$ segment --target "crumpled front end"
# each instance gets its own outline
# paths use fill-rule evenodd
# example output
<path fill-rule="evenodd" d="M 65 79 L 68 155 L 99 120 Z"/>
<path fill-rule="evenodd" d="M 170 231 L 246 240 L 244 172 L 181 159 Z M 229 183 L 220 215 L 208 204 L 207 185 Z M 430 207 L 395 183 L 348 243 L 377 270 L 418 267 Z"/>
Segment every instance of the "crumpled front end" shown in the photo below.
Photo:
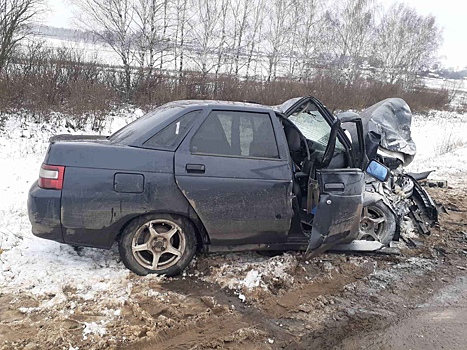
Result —
<path fill-rule="evenodd" d="M 405 173 L 403 169 L 401 168 L 392 171 L 393 175 L 388 182 L 382 183 L 367 177 L 366 184 L 366 193 L 376 193 L 394 213 L 398 218 L 398 223 L 404 223 L 404 217 L 409 218 L 415 232 L 420 234 L 429 235 L 432 227 L 438 224 L 438 208 L 426 190 L 411 176 Z M 398 229 L 394 237 L 394 241 L 399 239 L 400 230 Z"/>
<path fill-rule="evenodd" d="M 386 157 L 394 157 L 401 161 L 403 166 L 406 166 L 412 162 L 416 153 L 416 146 L 411 136 L 411 130 L 412 114 L 410 108 L 406 102 L 399 98 L 388 98 L 366 109 L 360 113 L 366 134 L 372 132 L 381 135 L 380 146 L 381 154 Z"/>

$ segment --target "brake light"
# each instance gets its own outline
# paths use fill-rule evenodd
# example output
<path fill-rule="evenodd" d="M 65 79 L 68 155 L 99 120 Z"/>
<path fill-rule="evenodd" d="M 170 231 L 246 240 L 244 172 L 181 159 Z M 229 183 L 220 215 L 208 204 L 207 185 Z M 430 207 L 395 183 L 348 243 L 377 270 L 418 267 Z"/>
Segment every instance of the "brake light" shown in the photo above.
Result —
<path fill-rule="evenodd" d="M 39 175 L 39 187 L 46 189 L 54 189 L 61 190 L 63 187 L 63 183 L 65 167 L 63 166 L 58 166 L 52 165 L 42 164 Z"/>

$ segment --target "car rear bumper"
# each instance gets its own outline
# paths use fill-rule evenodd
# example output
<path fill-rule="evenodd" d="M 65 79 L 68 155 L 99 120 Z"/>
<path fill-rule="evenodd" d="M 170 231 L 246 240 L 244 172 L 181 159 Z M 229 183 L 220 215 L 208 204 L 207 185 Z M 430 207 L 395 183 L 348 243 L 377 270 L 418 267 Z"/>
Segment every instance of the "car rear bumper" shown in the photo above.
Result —
<path fill-rule="evenodd" d="M 27 204 L 28 208 L 28 214 L 30 222 L 32 226 L 32 233 L 38 237 L 63 243 L 62 227 L 60 218 L 61 208 L 61 190 L 56 190 L 44 189 L 39 187 L 37 181 L 32 186 L 29 191 Z"/>

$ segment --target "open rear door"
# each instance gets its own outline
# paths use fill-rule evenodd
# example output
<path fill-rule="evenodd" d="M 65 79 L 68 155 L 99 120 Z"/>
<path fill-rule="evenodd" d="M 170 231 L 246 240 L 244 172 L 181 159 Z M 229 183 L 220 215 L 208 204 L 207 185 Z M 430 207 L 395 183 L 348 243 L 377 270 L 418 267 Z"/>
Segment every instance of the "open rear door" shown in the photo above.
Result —
<path fill-rule="evenodd" d="M 364 174 L 360 169 L 348 169 L 325 169 L 317 171 L 317 178 L 320 192 L 319 201 L 313 222 L 312 231 L 308 247 L 305 258 L 308 259 L 322 252 L 331 248 L 335 245 L 353 240 L 358 235 L 359 225 L 363 204 Z"/>

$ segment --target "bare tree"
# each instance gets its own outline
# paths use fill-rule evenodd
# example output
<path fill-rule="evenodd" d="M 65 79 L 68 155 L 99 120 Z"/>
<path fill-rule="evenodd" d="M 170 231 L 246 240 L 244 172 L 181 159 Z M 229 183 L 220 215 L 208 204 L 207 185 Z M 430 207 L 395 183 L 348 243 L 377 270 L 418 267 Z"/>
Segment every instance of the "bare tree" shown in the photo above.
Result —
<path fill-rule="evenodd" d="M 301 81 L 306 81 L 310 79 L 313 72 L 313 68 L 316 63 L 320 50 L 322 50 L 324 46 L 321 21 L 322 21 L 322 15 L 321 6 L 324 5 L 324 0 L 297 0 L 296 7 L 296 34 L 297 38 L 294 50 L 297 54 L 297 61 L 295 64 L 297 72 L 298 78 Z"/>
<path fill-rule="evenodd" d="M 24 39 L 27 33 L 27 25 L 44 10 L 44 0 L 0 0 L 0 72 L 4 69 L 12 55 L 14 49 L 19 42 Z"/>
<path fill-rule="evenodd" d="M 253 2 L 248 0 L 235 0 L 230 2 L 230 7 L 232 22 L 232 26 L 230 34 L 231 40 L 231 45 L 230 49 L 234 57 L 231 62 L 230 73 L 238 77 L 240 68 L 241 68 L 240 60 L 247 43 L 245 39 L 249 24 L 252 20 L 252 16 L 251 13 Z"/>
<path fill-rule="evenodd" d="M 335 63 L 335 74 L 342 80 L 351 85 L 359 75 L 361 64 L 369 56 L 374 30 L 374 21 L 376 8 L 373 0 L 339 0 L 331 9 L 327 10 L 325 15 L 327 27 L 323 29 L 327 37 L 328 51 L 333 53 Z"/>
<path fill-rule="evenodd" d="M 165 49 L 168 47 L 167 42 L 168 44 L 168 39 L 167 34 L 168 36 L 169 22 L 169 16 L 168 18 L 170 4 L 169 0 L 163 0 L 162 6 L 163 12 L 163 21 L 162 40 L 163 46 L 160 51 L 161 51 L 160 56 L 160 67 L 161 71 L 163 69 L 164 61 L 164 55 Z"/>
<path fill-rule="evenodd" d="M 136 59 L 140 67 L 140 79 L 147 79 L 151 77 L 156 66 L 158 55 L 159 57 L 159 63 L 161 70 L 164 62 L 163 58 L 164 50 L 168 47 L 166 38 L 167 30 L 169 25 L 167 15 L 168 0 L 137 0 L 135 4 L 135 47 Z"/>
<path fill-rule="evenodd" d="M 78 19 L 84 28 L 90 30 L 112 48 L 115 53 L 119 56 L 123 67 L 123 85 L 126 98 L 129 100 L 132 88 L 132 77 L 131 68 L 133 61 L 132 42 L 135 37 L 135 0 L 75 0 L 82 12 L 82 16 Z"/>
<path fill-rule="evenodd" d="M 182 76 L 184 68 L 185 48 L 186 36 L 187 18 L 187 14 L 188 0 L 175 0 L 174 3 L 173 9 L 175 13 L 174 16 L 175 22 L 174 45 L 173 49 L 174 55 L 174 64 L 175 70 L 178 70 L 180 76 Z"/>
<path fill-rule="evenodd" d="M 268 4 L 266 8 L 268 20 L 268 28 L 266 29 L 265 36 L 264 45 L 267 58 L 267 81 L 274 80 L 277 76 L 277 69 L 282 58 L 287 56 L 287 42 L 291 37 L 289 32 L 292 24 L 291 11 L 293 8 L 293 4 L 292 0 L 273 0 Z"/>
<path fill-rule="evenodd" d="M 227 22 L 228 4 L 227 0 L 219 0 L 220 2 L 219 12 L 220 18 L 219 28 L 220 34 L 217 47 L 217 60 L 215 74 L 215 78 L 217 79 L 223 65 L 226 60 L 227 40 Z M 215 88 L 217 92 L 217 83 Z"/>
<path fill-rule="evenodd" d="M 218 63 L 213 58 L 219 46 L 219 33 L 221 24 L 222 8 L 218 2 L 213 2 L 210 0 L 191 0 L 189 11 L 192 13 L 188 16 L 191 18 L 187 23 L 188 27 L 187 36 L 190 42 L 190 49 L 186 51 L 191 60 L 201 72 L 204 80 L 207 76 Z"/>
<path fill-rule="evenodd" d="M 247 52 L 246 71 L 246 78 L 250 77 L 250 72 L 252 63 L 256 64 L 255 65 L 255 69 L 253 69 L 253 76 L 257 76 L 256 67 L 260 58 L 260 54 L 258 48 L 262 36 L 264 20 L 266 15 L 265 12 L 265 3 L 261 0 L 252 1 L 252 18 L 251 23 L 247 28 L 245 35 L 246 47 Z"/>
<path fill-rule="evenodd" d="M 417 14 L 416 10 L 404 4 L 394 4 L 382 16 L 380 23 L 377 28 L 373 54 L 375 62 L 378 68 L 379 78 L 390 83 L 398 82 L 411 84 L 417 72 L 427 67 L 432 63 L 436 57 L 436 53 L 442 42 L 442 32 L 438 27 L 433 16 L 424 16 Z"/>

